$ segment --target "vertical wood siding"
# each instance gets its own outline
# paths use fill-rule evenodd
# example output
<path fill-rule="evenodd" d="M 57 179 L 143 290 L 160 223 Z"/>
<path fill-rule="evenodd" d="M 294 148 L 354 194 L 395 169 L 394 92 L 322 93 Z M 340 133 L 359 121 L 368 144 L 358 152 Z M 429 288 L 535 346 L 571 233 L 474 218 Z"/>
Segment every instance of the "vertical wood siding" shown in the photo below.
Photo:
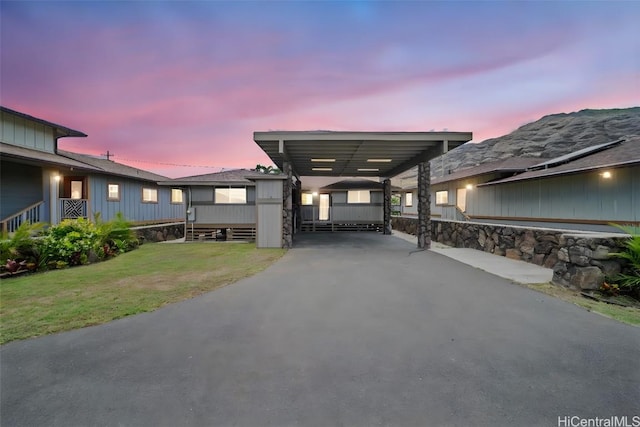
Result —
<path fill-rule="evenodd" d="M 257 188 L 255 188 L 256 194 L 256 199 L 278 199 L 282 200 L 283 196 L 283 184 L 281 180 L 273 180 L 269 181 L 265 180 L 263 181 L 259 181 Z"/>
<path fill-rule="evenodd" d="M 91 209 L 89 215 L 99 212 L 103 220 L 110 220 L 120 211 L 127 220 L 138 222 L 183 219 L 186 214 L 185 204 L 171 204 L 171 187 L 158 187 L 155 183 L 141 181 L 120 177 L 101 175 L 90 175 L 89 180 L 89 197 Z M 158 192 L 158 203 L 142 203 L 142 188 L 143 188 L 156 188 Z M 120 201 L 107 201 L 107 183 L 120 184 Z"/>
<path fill-rule="evenodd" d="M 255 224 L 256 220 L 256 209 L 255 205 L 196 205 L 191 209 L 195 209 L 195 224 L 215 224 L 219 225 L 228 224 Z"/>
<path fill-rule="evenodd" d="M 610 180 L 602 178 L 598 172 L 582 173 L 475 188 L 467 193 L 467 214 L 472 215 L 487 216 L 590 220 L 622 222 L 627 221 L 640 221 L 640 167 L 617 168 L 612 170 L 613 176 Z"/>
<path fill-rule="evenodd" d="M 0 192 L 1 196 L 0 209 L 0 220 L 17 213 L 23 209 L 40 201 L 44 200 L 43 193 L 43 176 L 42 169 L 39 167 L 3 161 L 0 167 Z"/>
<path fill-rule="evenodd" d="M 257 234 L 256 239 L 257 247 L 262 248 L 278 248 L 282 247 L 282 212 L 283 208 L 282 204 L 257 204 Z"/>
<path fill-rule="evenodd" d="M 256 188 L 256 209 L 257 213 L 256 224 L 257 231 L 256 242 L 258 248 L 278 248 L 282 247 L 283 237 L 283 182 L 280 180 L 258 180 Z"/>
<path fill-rule="evenodd" d="M 35 123 L 22 118 L 4 112 L 0 112 L 0 120 L 2 124 L 0 131 L 1 132 L 0 139 L 2 142 L 27 148 L 54 153 L 55 151 L 55 138 L 53 129 L 40 123 Z"/>
<path fill-rule="evenodd" d="M 351 221 L 358 222 L 379 222 L 383 221 L 383 206 L 379 205 L 373 205 L 365 204 L 361 205 L 355 204 L 349 204 L 347 205 L 333 206 L 331 212 L 332 215 L 331 220 L 334 222 L 347 222 Z"/>

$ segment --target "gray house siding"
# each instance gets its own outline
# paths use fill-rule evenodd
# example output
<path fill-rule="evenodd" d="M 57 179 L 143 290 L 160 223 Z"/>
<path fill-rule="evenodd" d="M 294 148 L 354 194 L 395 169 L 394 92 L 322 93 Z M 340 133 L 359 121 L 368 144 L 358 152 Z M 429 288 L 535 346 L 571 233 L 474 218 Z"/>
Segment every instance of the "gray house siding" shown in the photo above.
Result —
<path fill-rule="evenodd" d="M 257 205 L 255 209 L 257 213 L 257 218 L 256 222 L 257 228 L 257 246 L 261 248 L 277 248 L 282 247 L 283 191 L 283 182 L 280 180 L 266 180 L 257 182 Z"/>
<path fill-rule="evenodd" d="M 0 110 L 0 122 L 2 123 L 0 140 L 6 143 L 27 148 L 54 153 L 55 151 L 55 138 L 53 129 L 40 123 L 33 122 L 6 112 Z"/>
<path fill-rule="evenodd" d="M 191 209 L 195 218 L 194 224 L 223 225 L 248 225 L 255 226 L 256 220 L 256 188 L 252 185 L 241 186 L 235 185 L 219 185 L 217 186 L 193 186 L 186 190 L 187 197 L 191 196 Z M 215 198 L 215 188 L 228 188 L 230 187 L 237 188 L 242 187 L 246 188 L 246 204 L 224 204 L 216 203 Z"/>
<path fill-rule="evenodd" d="M 2 162 L 2 166 L 0 172 L 0 191 L 2 203 L 0 203 L 0 219 L 3 219 L 43 200 L 43 173 L 40 167 L 9 162 Z"/>
<path fill-rule="evenodd" d="M 610 222 L 640 221 L 640 167 L 615 168 L 613 179 L 603 179 L 598 172 L 582 173 L 477 187 L 467 193 L 467 213 L 472 217 L 496 217 L 580 220 L 602 222 Z"/>
<path fill-rule="evenodd" d="M 136 222 L 145 222 L 171 220 L 183 220 L 185 216 L 185 203 L 171 204 L 171 188 L 158 186 L 154 183 L 134 180 L 125 178 L 105 175 L 91 175 L 89 179 L 89 195 L 91 216 L 99 211 L 103 220 L 110 220 L 120 211 L 126 219 Z M 142 202 L 142 188 L 153 188 L 158 190 L 158 203 L 148 203 Z M 120 200 L 107 200 L 108 184 L 120 184 Z"/>

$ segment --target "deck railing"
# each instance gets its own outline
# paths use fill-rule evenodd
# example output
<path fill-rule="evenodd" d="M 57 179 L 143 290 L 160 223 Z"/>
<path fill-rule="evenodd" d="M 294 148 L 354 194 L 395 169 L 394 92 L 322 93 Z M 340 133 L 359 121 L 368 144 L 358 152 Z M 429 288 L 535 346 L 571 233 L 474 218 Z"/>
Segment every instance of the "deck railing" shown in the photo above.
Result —
<path fill-rule="evenodd" d="M 59 200 L 60 212 L 60 219 L 68 219 L 87 218 L 88 212 L 88 199 L 77 199 L 61 198 Z"/>
<path fill-rule="evenodd" d="M 43 213 L 44 201 L 41 201 L 26 208 L 19 212 L 8 217 L 1 222 L 1 228 L 3 233 L 13 233 L 22 224 L 26 222 L 29 223 L 33 223 L 40 222 L 43 217 Z"/>

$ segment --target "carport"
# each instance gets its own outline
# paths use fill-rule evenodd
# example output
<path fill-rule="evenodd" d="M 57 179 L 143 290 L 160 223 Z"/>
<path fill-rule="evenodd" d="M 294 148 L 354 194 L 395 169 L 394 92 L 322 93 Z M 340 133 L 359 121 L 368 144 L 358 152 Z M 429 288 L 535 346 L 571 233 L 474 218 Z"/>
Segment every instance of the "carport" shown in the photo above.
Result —
<path fill-rule="evenodd" d="M 293 246 L 294 222 L 294 187 L 299 185 L 304 177 L 376 177 L 383 183 L 384 193 L 384 234 L 391 234 L 391 178 L 413 167 L 418 165 L 418 229 L 417 244 L 419 248 L 428 248 L 430 244 L 430 160 L 471 140 L 472 132 L 363 132 L 341 131 L 269 131 L 265 132 L 254 132 L 254 140 L 284 174 L 282 206 L 282 218 L 258 218 L 257 247 L 264 247 L 260 241 L 260 224 L 273 226 L 279 223 L 282 231 L 282 247 L 289 248 Z M 263 203 L 273 205 L 273 199 L 263 200 L 256 199 L 258 207 Z"/>

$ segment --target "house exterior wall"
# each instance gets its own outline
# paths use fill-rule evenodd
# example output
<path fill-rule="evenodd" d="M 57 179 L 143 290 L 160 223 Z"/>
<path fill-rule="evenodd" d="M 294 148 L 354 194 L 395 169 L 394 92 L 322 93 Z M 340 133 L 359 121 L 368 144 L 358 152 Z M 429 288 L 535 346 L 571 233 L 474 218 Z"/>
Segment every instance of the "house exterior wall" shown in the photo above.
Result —
<path fill-rule="evenodd" d="M 640 222 L 640 166 L 612 169 L 612 179 L 605 179 L 597 172 L 581 173 L 479 187 L 467 192 L 467 214 L 473 218 L 502 218 L 515 219 L 534 218 L 564 220 L 568 222 L 578 221 L 613 222 Z"/>
<path fill-rule="evenodd" d="M 52 128 L 40 123 L 29 121 L 21 117 L 18 117 L 0 110 L 0 120 L 1 124 L 0 133 L 0 140 L 5 143 L 23 147 L 31 149 L 54 153 L 56 145 L 54 131 Z"/>
<path fill-rule="evenodd" d="M 255 205 L 195 205 L 191 208 L 195 211 L 195 223 L 198 224 L 234 225 L 247 224 L 255 224 L 256 220 L 255 211 Z"/>
<path fill-rule="evenodd" d="M 417 208 L 417 203 L 418 197 L 416 189 L 407 189 L 409 190 L 404 190 L 400 192 L 400 210 L 401 214 L 406 215 L 413 215 L 417 216 L 418 213 Z M 406 206 L 407 193 L 412 194 L 412 202 L 411 206 Z M 432 200 L 434 200 L 434 196 L 432 196 Z M 433 213 L 433 206 L 432 211 Z"/>
<path fill-rule="evenodd" d="M 150 222 L 184 220 L 186 208 L 184 202 L 177 204 L 171 203 L 171 188 L 158 186 L 154 183 L 106 175 L 94 175 L 89 175 L 88 186 L 88 198 L 90 202 L 89 218 L 91 219 L 95 213 L 100 212 L 101 218 L 106 221 L 114 218 L 117 213 L 121 212 L 127 220 L 135 222 Z M 154 188 L 158 190 L 158 203 L 150 203 L 142 202 L 142 187 L 147 188 Z M 107 184 L 120 184 L 120 199 L 116 201 L 107 200 Z M 186 199 L 183 194 L 183 201 Z"/>
<path fill-rule="evenodd" d="M 283 244 L 282 238 L 283 218 L 283 181 L 279 180 L 257 180 L 256 195 L 257 233 L 256 242 L 257 248 L 280 248 Z"/>
<path fill-rule="evenodd" d="M 43 200 L 43 173 L 41 167 L 2 161 L 0 169 L 0 193 L 1 197 L 0 210 L 0 219 L 3 219 Z"/>
<path fill-rule="evenodd" d="M 251 185 L 246 186 L 246 204 L 216 204 L 214 198 L 215 188 L 229 188 L 229 186 L 220 185 L 222 186 L 193 186 L 185 191 L 185 197 L 191 197 L 190 205 L 195 217 L 194 224 L 229 225 L 255 225 L 256 221 L 256 190 L 255 186 Z"/>
<path fill-rule="evenodd" d="M 382 222 L 384 214 L 383 209 L 383 203 L 384 195 L 382 191 L 376 190 L 371 190 L 370 195 L 370 203 L 347 203 L 347 190 L 330 191 L 330 208 L 329 221 L 347 223 L 351 222 L 356 223 L 369 223 Z M 313 198 L 313 205 L 303 205 L 301 208 L 303 221 L 319 221 L 319 195 Z"/>

